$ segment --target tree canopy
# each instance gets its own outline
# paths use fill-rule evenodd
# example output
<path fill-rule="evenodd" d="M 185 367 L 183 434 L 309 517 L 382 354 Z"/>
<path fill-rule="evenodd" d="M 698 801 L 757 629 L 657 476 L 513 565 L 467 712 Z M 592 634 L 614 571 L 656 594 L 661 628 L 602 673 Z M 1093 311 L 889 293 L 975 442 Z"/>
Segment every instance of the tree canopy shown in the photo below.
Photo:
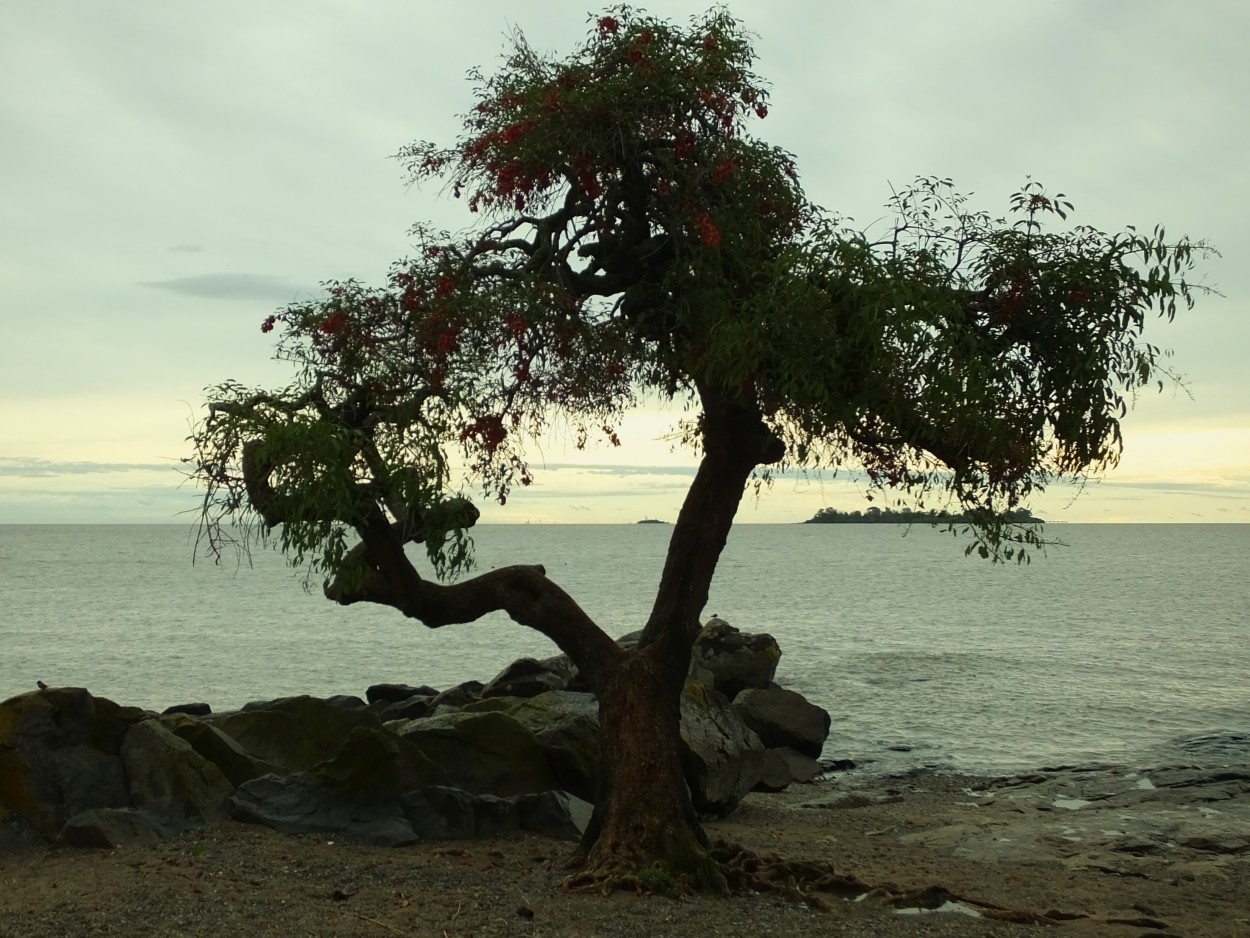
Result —
<path fill-rule="evenodd" d="M 808 199 L 793 156 L 753 135 L 771 105 L 767 84 L 754 73 L 750 36 L 726 11 L 715 10 L 681 26 L 621 7 L 593 19 L 585 43 L 565 57 L 542 55 L 517 34 L 499 71 L 474 74 L 474 102 L 450 146 L 418 141 L 398 154 L 412 182 L 441 184 L 468 208 L 474 226 L 459 236 L 416 226 L 412 255 L 395 262 L 385 283 L 327 282 L 324 297 L 287 306 L 263 320 L 293 374 L 289 386 L 271 390 L 226 383 L 210 390 L 207 417 L 193 430 L 191 472 L 204 489 L 204 517 L 214 550 L 234 525 L 257 537 L 270 529 L 293 562 L 312 564 L 337 602 L 380 601 L 434 627 L 500 610 L 553 638 L 586 671 L 603 704 L 607 749 L 628 750 L 627 725 L 648 705 L 635 701 L 613 718 L 608 700 L 653 680 L 671 721 L 707 588 L 745 486 L 781 468 L 863 470 L 875 489 L 898 490 L 918 502 L 945 493 L 974 524 L 983 554 L 997 556 L 1036 536 L 1013 525 L 1028 498 L 1060 476 L 1079 477 L 1114 466 L 1122 446 L 1120 421 L 1135 393 L 1167 376 L 1163 351 L 1142 338 L 1147 321 L 1192 304 L 1196 288 L 1188 278 L 1201 242 L 1067 225 L 1071 202 L 1030 180 L 1008 200 L 1005 218 L 972 207 L 948 179 L 923 178 L 889 197 L 894 223 L 883 237 L 859 233 Z M 466 572 L 475 496 L 506 502 L 513 489 L 533 482 L 532 445 L 552 427 L 565 427 L 582 445 L 598 438 L 613 446 L 626 409 L 656 399 L 687 407 L 683 433 L 700 466 L 677 522 L 656 601 L 638 652 L 625 654 L 537 567 L 508 568 L 444 587 L 419 570 L 403 547 L 423 542 L 439 578 Z M 613 799 L 605 795 L 601 839 L 616 856 L 629 838 L 612 828 Z M 617 765 L 608 783 L 636 794 Z"/>

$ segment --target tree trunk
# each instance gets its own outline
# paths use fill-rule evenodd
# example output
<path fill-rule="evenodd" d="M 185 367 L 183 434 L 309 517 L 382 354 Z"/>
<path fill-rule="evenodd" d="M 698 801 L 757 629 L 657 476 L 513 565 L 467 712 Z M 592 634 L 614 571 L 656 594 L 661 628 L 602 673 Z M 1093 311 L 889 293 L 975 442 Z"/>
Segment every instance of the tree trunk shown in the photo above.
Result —
<path fill-rule="evenodd" d="M 602 744 L 600 796 L 577 859 L 593 878 L 638 878 L 651 866 L 662 877 L 689 877 L 702 887 L 723 890 L 724 882 L 707 856 L 708 841 L 692 806 L 682 768 L 679 729 L 681 683 L 673 684 L 666 662 L 659 660 L 652 647 L 631 653 L 600 697 Z"/>
<path fill-rule="evenodd" d="M 665 877 L 683 877 L 699 888 L 725 891 L 725 879 L 708 854 L 708 839 L 692 806 L 682 767 L 680 733 L 680 700 L 710 583 L 748 479 L 757 464 L 778 460 L 784 450 L 763 424 L 756 408 L 709 398 L 705 392 L 704 455 L 675 525 L 659 590 L 638 649 L 626 657 L 599 692 L 602 750 L 600 798 L 576 859 L 583 861 L 588 878 L 636 878 L 650 867 L 658 882 L 641 881 L 646 888 L 664 888 Z"/>

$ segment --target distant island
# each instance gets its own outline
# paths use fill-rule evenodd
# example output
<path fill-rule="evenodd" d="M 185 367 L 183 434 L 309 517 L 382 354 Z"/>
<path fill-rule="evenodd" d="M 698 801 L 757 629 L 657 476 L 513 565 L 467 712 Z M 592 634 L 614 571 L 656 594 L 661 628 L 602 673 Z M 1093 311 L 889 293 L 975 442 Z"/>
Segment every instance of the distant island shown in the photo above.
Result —
<path fill-rule="evenodd" d="M 669 522 L 657 519 L 647 518 L 636 522 L 636 524 L 668 524 Z"/>
<path fill-rule="evenodd" d="M 931 510 L 927 511 L 884 509 L 873 506 L 864 511 L 845 512 L 829 507 L 820 509 L 815 515 L 801 523 L 830 524 L 882 523 L 927 524 L 971 523 L 968 514 Z M 1018 524 L 1042 524 L 1044 520 L 1034 516 L 1026 509 L 1015 509 L 1007 513 L 1008 522 Z"/>

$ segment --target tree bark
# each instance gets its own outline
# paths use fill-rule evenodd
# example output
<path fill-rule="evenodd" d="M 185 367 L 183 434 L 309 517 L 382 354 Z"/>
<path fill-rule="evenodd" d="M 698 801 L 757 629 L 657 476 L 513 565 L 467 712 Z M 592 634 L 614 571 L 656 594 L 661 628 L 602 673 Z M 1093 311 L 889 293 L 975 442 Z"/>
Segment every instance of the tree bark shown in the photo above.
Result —
<path fill-rule="evenodd" d="M 724 890 L 724 880 L 707 853 L 708 841 L 692 805 L 681 764 L 680 701 L 710 584 L 748 480 L 756 465 L 777 461 L 785 453 L 782 445 L 768 430 L 755 406 L 704 391 L 704 454 L 673 531 L 659 590 L 638 649 L 628 656 L 599 695 L 602 740 L 602 791 L 578 856 L 592 875 L 637 875 L 637 870 L 658 863 L 665 872 L 693 878 L 699 887 Z"/>

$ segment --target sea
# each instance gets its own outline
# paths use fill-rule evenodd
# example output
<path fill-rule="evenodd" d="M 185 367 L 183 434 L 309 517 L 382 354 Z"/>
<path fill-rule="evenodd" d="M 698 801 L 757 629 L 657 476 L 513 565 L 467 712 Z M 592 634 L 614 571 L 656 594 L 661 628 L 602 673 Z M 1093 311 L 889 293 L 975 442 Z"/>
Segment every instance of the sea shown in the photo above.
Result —
<path fill-rule="evenodd" d="M 770 632 L 783 648 L 776 680 L 829 711 L 833 724 L 824 757 L 853 760 L 865 772 L 917 769 L 990 774 L 1074 764 L 1207 765 L 1250 764 L 1250 525 L 1047 525 L 1046 535 L 1061 543 L 1034 554 L 1029 565 L 993 564 L 964 554 L 965 541 L 930 526 L 885 524 L 745 524 L 734 526 L 704 610 L 747 632 Z M 159 710 L 178 703 L 207 702 L 217 711 L 287 695 L 360 695 L 373 683 L 396 682 L 445 688 L 469 679 L 486 681 L 517 657 L 557 654 L 551 642 L 497 614 L 471 624 L 430 630 L 385 607 L 332 605 L 306 576 L 264 546 L 214 564 L 188 525 L 0 525 L 0 700 L 48 685 L 83 687 L 123 704 Z M 538 562 L 613 636 L 637 630 L 647 617 L 672 528 L 661 524 L 629 525 L 492 525 L 474 530 L 478 568 Z"/>

